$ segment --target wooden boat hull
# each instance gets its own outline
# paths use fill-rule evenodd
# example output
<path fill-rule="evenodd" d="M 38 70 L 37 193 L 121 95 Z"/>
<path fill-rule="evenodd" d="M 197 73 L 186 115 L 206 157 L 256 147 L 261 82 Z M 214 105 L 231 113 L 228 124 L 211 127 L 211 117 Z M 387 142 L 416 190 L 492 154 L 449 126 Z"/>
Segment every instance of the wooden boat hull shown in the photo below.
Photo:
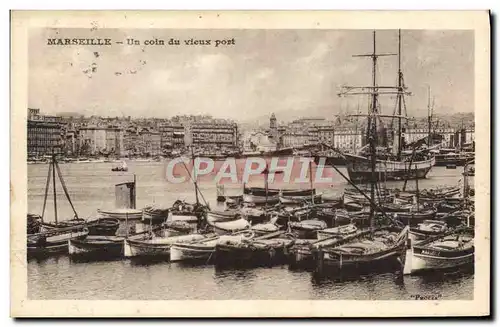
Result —
<path fill-rule="evenodd" d="M 266 200 L 266 196 L 255 195 L 249 194 L 243 194 L 243 202 L 247 203 L 251 203 L 259 205 L 270 204 L 275 204 L 279 202 L 280 200 L 279 195 L 272 195 L 267 197 L 267 199 Z"/>
<path fill-rule="evenodd" d="M 129 258 L 134 257 L 145 257 L 159 259 L 169 259 L 171 251 L 172 244 L 179 242 L 189 242 L 202 240 L 206 237 L 200 234 L 195 234 L 191 235 L 186 235 L 172 236 L 166 237 L 155 242 L 150 240 L 132 239 L 126 239 L 124 242 L 124 256 Z"/>
<path fill-rule="evenodd" d="M 142 218 L 143 213 L 141 210 L 131 209 L 116 209 L 112 210 L 98 210 L 98 212 L 102 218 L 114 218 L 125 221 L 125 220 L 129 221 L 134 220 L 141 220 Z"/>
<path fill-rule="evenodd" d="M 83 239 L 88 236 L 89 231 L 85 228 L 79 230 L 64 232 L 60 233 L 56 231 L 32 235 L 28 235 L 27 246 L 27 253 L 28 257 L 35 256 L 39 256 L 55 254 L 68 254 L 68 241 L 72 239 Z"/>
<path fill-rule="evenodd" d="M 287 205 L 302 204 L 306 202 L 312 202 L 312 198 L 314 199 L 314 203 L 318 203 L 321 202 L 322 196 L 323 195 L 319 194 L 312 197 L 310 196 L 312 195 L 291 196 L 279 196 L 279 202 L 282 204 Z"/>
<path fill-rule="evenodd" d="M 410 168 L 410 162 L 400 161 L 377 160 L 375 169 L 376 173 L 377 181 L 414 179 L 424 179 L 435 164 L 435 157 L 429 158 L 431 159 L 420 161 L 413 161 Z M 363 157 L 351 155 L 346 155 L 346 161 L 349 178 L 355 183 L 366 183 L 371 181 L 372 173 L 370 159 Z"/>
<path fill-rule="evenodd" d="M 406 225 L 415 226 L 424 221 L 429 219 L 433 219 L 436 215 L 436 211 L 434 210 L 427 210 L 423 212 L 402 212 L 394 213 L 394 217 Z"/>
<path fill-rule="evenodd" d="M 287 261 L 290 247 L 294 244 L 292 240 L 284 240 L 273 244 L 259 244 L 250 242 L 247 246 L 228 244 L 217 244 L 215 252 L 215 264 L 219 266 L 231 266 L 235 265 L 240 266 L 252 266 L 267 265 L 265 266 L 284 263 Z"/>
<path fill-rule="evenodd" d="M 466 247 L 450 249 L 437 248 L 430 245 L 433 241 L 438 240 L 443 237 L 450 236 L 454 237 L 464 233 L 472 236 L 474 232 L 472 228 L 464 228 L 460 230 L 451 231 L 445 235 L 440 236 L 424 241 L 417 243 L 412 247 L 411 266 L 411 273 L 418 273 L 427 271 L 446 270 L 457 268 L 464 266 L 473 266 L 474 260 L 474 245 Z"/>
<path fill-rule="evenodd" d="M 403 274 L 406 257 L 408 234 L 409 228 L 400 229 L 398 237 L 394 245 L 383 250 L 368 254 L 364 254 L 360 255 L 352 253 L 345 253 L 341 254 L 327 249 L 319 248 L 314 251 L 316 266 L 316 273 L 320 275 L 324 274 L 334 276 L 337 274 L 361 274 L 379 272 L 399 271 Z M 368 231 L 363 233 L 367 235 Z"/>
<path fill-rule="evenodd" d="M 87 227 L 89 231 L 89 235 L 113 236 L 115 235 L 117 231 L 120 226 L 120 223 L 118 219 L 102 218 L 104 219 L 99 219 L 95 221 L 92 221 L 88 222 Z"/>
<path fill-rule="evenodd" d="M 215 251 L 215 245 L 211 246 L 212 245 L 188 244 L 174 244 L 170 250 L 170 259 L 172 262 L 185 261 L 192 261 L 203 260 L 208 261 L 212 255 Z"/>
<path fill-rule="evenodd" d="M 72 259 L 103 259 L 118 258 L 123 256 L 124 242 L 124 238 L 118 237 L 88 237 L 85 239 L 78 239 L 68 240 L 68 253 Z"/>

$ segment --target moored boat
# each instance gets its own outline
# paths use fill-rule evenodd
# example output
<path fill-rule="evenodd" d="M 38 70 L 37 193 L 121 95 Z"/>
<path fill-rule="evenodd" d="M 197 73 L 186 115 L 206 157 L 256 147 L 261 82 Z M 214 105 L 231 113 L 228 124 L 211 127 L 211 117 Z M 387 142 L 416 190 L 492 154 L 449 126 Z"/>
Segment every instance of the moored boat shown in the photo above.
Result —
<path fill-rule="evenodd" d="M 474 229 L 470 227 L 464 227 L 447 233 L 447 234 L 438 236 L 424 240 L 413 245 L 412 249 L 411 266 L 411 272 L 415 273 L 432 270 L 441 270 L 452 269 L 468 265 L 473 265 L 474 259 Z"/>
<path fill-rule="evenodd" d="M 340 226 L 337 227 L 329 228 L 317 231 L 317 240 L 321 240 L 334 237 L 344 237 L 355 233 L 359 230 L 358 229 L 354 224 L 349 224 Z"/>
<path fill-rule="evenodd" d="M 289 222 L 288 226 L 289 226 L 291 232 L 296 238 L 303 239 L 317 239 L 317 232 L 327 228 L 327 224 L 323 221 L 315 219 L 310 219 L 297 222 Z"/>
<path fill-rule="evenodd" d="M 177 243 L 199 241 L 210 237 L 209 235 L 195 234 L 181 235 L 165 237 L 158 237 L 152 234 L 148 234 L 141 238 L 130 238 L 124 240 L 124 256 L 128 258 L 134 257 L 151 258 L 163 260 L 169 259 L 172 244 Z"/>
<path fill-rule="evenodd" d="M 361 274 L 378 271 L 398 271 L 403 272 L 405 261 L 409 227 L 402 228 L 395 226 L 388 227 L 380 227 L 373 230 L 364 230 L 347 237 L 343 238 L 331 245 L 323 247 L 318 247 L 315 252 L 316 268 L 316 272 L 321 275 L 325 274 L 334 276 L 338 273 L 348 273 Z"/>
<path fill-rule="evenodd" d="M 170 251 L 170 261 L 183 261 L 204 260 L 205 262 L 209 261 L 213 254 L 214 254 L 216 245 L 220 242 L 224 242 L 230 240 L 240 240 L 253 238 L 255 234 L 253 231 L 247 231 L 229 235 L 221 235 L 187 243 L 188 242 L 181 243 L 177 242 L 172 245 Z"/>
<path fill-rule="evenodd" d="M 85 238 L 89 232 L 87 228 L 83 225 L 78 225 L 62 228 L 56 228 L 34 234 L 27 235 L 27 251 L 28 257 L 42 255 L 48 255 L 58 253 L 68 253 L 68 240 Z"/>
<path fill-rule="evenodd" d="M 114 236 L 90 236 L 90 235 L 85 238 L 68 239 L 68 253 L 72 259 L 94 259 L 101 260 L 105 259 L 118 258 L 123 256 L 123 245 L 124 237 Z"/>
<path fill-rule="evenodd" d="M 87 227 L 89 231 L 89 235 L 111 236 L 115 235 L 120 225 L 120 221 L 115 218 L 99 218 L 95 220 L 87 221 Z"/>
<path fill-rule="evenodd" d="M 418 226 L 410 229 L 409 236 L 412 242 L 412 243 L 431 237 L 441 234 L 445 233 L 448 227 L 446 222 L 438 220 L 424 220 L 423 222 L 418 224 Z"/>

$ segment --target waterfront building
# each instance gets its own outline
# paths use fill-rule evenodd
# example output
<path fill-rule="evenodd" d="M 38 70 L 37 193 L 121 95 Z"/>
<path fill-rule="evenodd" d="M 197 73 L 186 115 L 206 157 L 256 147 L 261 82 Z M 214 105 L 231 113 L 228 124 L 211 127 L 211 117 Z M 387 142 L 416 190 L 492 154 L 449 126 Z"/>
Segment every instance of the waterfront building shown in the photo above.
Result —
<path fill-rule="evenodd" d="M 109 155 L 113 154 L 117 156 L 121 156 L 124 148 L 124 133 L 122 129 L 115 127 L 91 126 L 82 126 L 79 130 L 79 144 L 80 154 L 93 156 L 100 155 Z"/>
<path fill-rule="evenodd" d="M 250 132 L 245 135 L 243 139 L 243 152 L 269 152 L 277 150 L 277 142 L 270 136 L 268 132 L 264 131 L 253 131 L 255 132 Z"/>
<path fill-rule="evenodd" d="M 160 147 L 163 154 L 167 154 L 173 150 L 182 150 L 185 146 L 185 127 L 179 122 L 171 121 L 166 122 L 159 123 L 160 143 Z"/>
<path fill-rule="evenodd" d="M 238 128 L 236 123 L 228 121 L 218 120 L 211 120 L 206 122 L 196 122 L 189 124 L 188 134 L 192 145 L 197 148 L 203 148 L 210 147 L 216 149 L 234 149 L 238 147 Z"/>
<path fill-rule="evenodd" d="M 350 152 L 356 152 L 362 147 L 363 137 L 364 136 L 363 131 L 354 129 L 343 129 L 337 128 L 334 135 L 333 142 L 333 146 L 343 151 Z"/>
<path fill-rule="evenodd" d="M 161 133 L 153 129 L 143 128 L 138 133 L 139 136 L 137 146 L 138 151 L 141 155 L 146 156 L 156 156 L 161 154 Z"/>
<path fill-rule="evenodd" d="M 42 115 L 39 109 L 28 108 L 27 133 L 27 149 L 29 157 L 35 157 L 45 155 L 49 155 L 53 153 L 61 153 L 63 145 L 62 130 L 63 125 L 60 118 L 61 117 Z"/>

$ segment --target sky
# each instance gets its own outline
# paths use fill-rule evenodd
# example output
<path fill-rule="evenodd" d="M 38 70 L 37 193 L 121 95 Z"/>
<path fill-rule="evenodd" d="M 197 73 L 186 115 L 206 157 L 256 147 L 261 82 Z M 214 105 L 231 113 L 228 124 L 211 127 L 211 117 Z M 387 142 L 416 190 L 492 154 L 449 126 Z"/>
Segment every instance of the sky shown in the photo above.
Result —
<path fill-rule="evenodd" d="M 370 53 L 373 48 L 372 30 L 248 30 L 96 29 L 32 29 L 29 38 L 29 108 L 38 108 L 45 114 L 72 112 L 85 115 L 148 117 L 168 118 L 175 115 L 190 114 L 207 114 L 216 117 L 247 121 L 275 113 L 279 121 L 294 115 L 332 117 L 341 112 L 351 112 L 367 110 L 368 102 L 366 97 L 339 98 L 337 94 L 342 85 L 371 85 L 371 62 L 369 58 L 354 58 L 354 54 Z M 436 114 L 474 112 L 474 31 L 460 30 L 402 30 L 402 69 L 406 84 L 412 93 L 405 101 L 408 116 L 423 116 L 427 114 L 428 90 L 430 86 Z M 397 57 L 380 57 L 377 71 L 379 85 L 394 85 L 397 81 Z M 47 38 L 111 38 L 113 46 L 96 46 L 82 45 L 56 46 L 47 44 Z M 398 53 L 398 30 L 381 30 L 376 32 L 377 53 Z M 395 99 L 387 96 L 381 99 L 382 111 L 389 114 L 394 111 Z M 191 39 L 212 40 L 210 46 L 187 46 L 182 41 Z M 214 47 L 215 40 L 233 40 L 235 45 Z M 143 40 L 164 39 L 165 45 L 144 45 Z M 126 38 L 138 39 L 142 45 L 126 45 Z M 171 38 L 180 40 L 181 45 L 167 45 Z"/>

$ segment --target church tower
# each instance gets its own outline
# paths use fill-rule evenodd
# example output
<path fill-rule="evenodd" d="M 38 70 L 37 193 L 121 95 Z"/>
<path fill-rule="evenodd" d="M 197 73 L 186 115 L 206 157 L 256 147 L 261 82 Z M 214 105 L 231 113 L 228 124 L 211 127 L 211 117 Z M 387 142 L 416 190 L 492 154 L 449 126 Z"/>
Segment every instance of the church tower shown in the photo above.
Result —
<path fill-rule="evenodd" d="M 274 113 L 272 113 L 270 118 L 269 135 L 272 140 L 277 141 L 278 137 L 278 134 L 277 121 Z"/>

